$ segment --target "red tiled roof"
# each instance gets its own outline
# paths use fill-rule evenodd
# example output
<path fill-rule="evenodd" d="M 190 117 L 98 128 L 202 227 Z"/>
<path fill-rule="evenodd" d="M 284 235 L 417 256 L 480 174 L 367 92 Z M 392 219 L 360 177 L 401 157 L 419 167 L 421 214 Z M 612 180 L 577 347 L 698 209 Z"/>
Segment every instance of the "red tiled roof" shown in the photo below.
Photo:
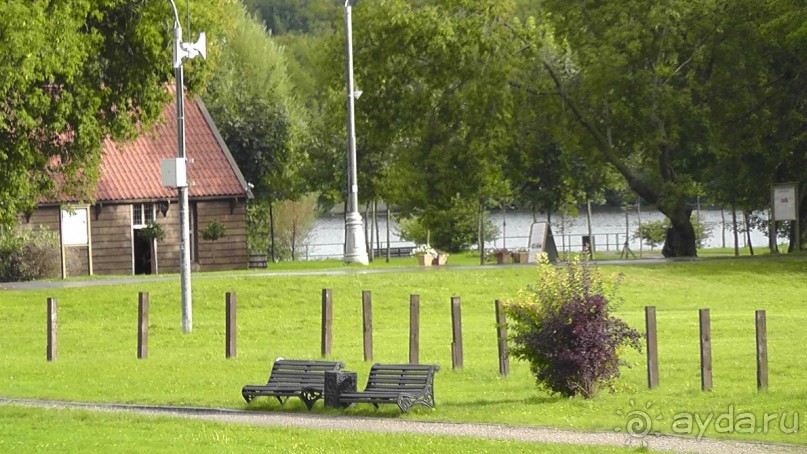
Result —
<path fill-rule="evenodd" d="M 177 158 L 176 102 L 172 101 L 165 108 L 160 119 L 152 128 L 131 143 L 117 144 L 107 138 L 103 144 L 103 154 L 95 198 L 97 202 L 157 199 L 173 199 L 177 197 L 177 189 L 163 187 L 161 181 L 161 159 Z M 249 193 L 243 178 L 199 97 L 185 97 L 185 124 L 187 171 L 190 198 L 232 197 L 244 197 Z"/>

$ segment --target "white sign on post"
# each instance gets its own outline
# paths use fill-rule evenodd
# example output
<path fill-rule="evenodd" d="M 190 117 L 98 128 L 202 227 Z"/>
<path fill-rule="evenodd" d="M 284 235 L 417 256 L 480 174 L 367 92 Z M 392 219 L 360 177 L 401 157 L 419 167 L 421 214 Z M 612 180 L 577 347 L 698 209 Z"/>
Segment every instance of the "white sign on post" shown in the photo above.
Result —
<path fill-rule="evenodd" d="M 528 263 L 535 263 L 538 256 L 545 252 L 550 262 L 557 262 L 558 256 L 556 246 L 551 232 L 551 228 L 549 224 L 545 222 L 533 223 L 530 229 L 529 241 L 528 245 L 529 255 Z"/>
<path fill-rule="evenodd" d="M 66 246 L 85 246 L 89 244 L 88 217 L 88 208 L 77 208 L 73 211 L 61 210 L 61 222 L 62 244 Z"/>
<path fill-rule="evenodd" d="M 798 204 L 795 184 L 783 184 L 773 186 L 773 203 L 774 219 L 777 221 L 784 221 L 797 220 L 797 210 Z"/>

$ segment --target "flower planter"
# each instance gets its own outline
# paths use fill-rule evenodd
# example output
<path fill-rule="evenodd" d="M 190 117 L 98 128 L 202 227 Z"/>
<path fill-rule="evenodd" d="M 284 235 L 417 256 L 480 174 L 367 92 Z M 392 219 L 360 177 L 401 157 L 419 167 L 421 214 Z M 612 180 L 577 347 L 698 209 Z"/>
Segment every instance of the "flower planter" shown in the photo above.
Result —
<path fill-rule="evenodd" d="M 434 258 L 432 255 L 428 254 L 417 254 L 416 257 L 419 265 L 422 266 L 432 266 L 432 263 Z"/>
<path fill-rule="evenodd" d="M 517 263 L 521 264 L 525 264 L 529 262 L 529 252 L 523 251 L 525 252 L 518 252 L 514 254 L 514 261 Z"/>
<path fill-rule="evenodd" d="M 441 266 L 446 264 L 447 260 L 449 254 L 438 254 L 438 256 L 434 258 L 432 263 L 435 265 Z"/>
<path fill-rule="evenodd" d="M 509 252 L 501 252 L 496 255 L 497 259 L 497 264 L 506 264 L 511 263 L 512 259 L 511 253 Z"/>

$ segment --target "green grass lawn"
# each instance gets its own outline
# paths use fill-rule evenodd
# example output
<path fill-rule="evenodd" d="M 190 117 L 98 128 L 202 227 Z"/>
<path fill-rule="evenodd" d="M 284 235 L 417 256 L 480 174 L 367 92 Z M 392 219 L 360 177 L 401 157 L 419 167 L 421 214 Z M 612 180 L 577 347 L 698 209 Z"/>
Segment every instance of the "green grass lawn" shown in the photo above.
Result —
<path fill-rule="evenodd" d="M 112 414 L 70 409 L 43 409 L 0 406 L 0 419 L 14 423 L 0 425 L 0 452 L 20 453 L 54 451 L 61 453 L 110 452 L 120 453 L 169 452 L 221 453 L 226 452 L 320 453 L 345 452 L 384 452 L 397 451 L 429 454 L 437 452 L 512 453 L 530 452 L 539 449 L 541 453 L 562 454 L 584 452 L 628 453 L 638 451 L 621 448 L 542 444 L 537 448 L 535 444 L 492 440 L 474 440 L 471 444 L 468 438 L 387 433 L 352 432 L 228 424 L 198 420 L 116 413 Z"/>
<path fill-rule="evenodd" d="M 436 410 L 417 409 L 403 416 L 395 406 L 378 410 L 366 404 L 341 411 L 315 406 L 314 412 L 428 420 L 482 422 L 598 430 L 625 430 L 631 416 L 642 410 L 651 419 L 654 432 L 685 433 L 685 417 L 707 421 L 705 435 L 807 445 L 807 430 L 793 430 L 794 412 L 805 412 L 807 363 L 800 341 L 807 332 L 807 315 L 803 309 L 807 298 L 807 258 L 719 260 L 640 266 L 602 266 L 604 274 L 623 274 L 618 315 L 643 332 L 645 305 L 657 306 L 661 387 L 648 391 L 643 354 L 628 351 L 625 358 L 632 368 L 626 368 L 612 390 L 590 400 L 559 398 L 536 388 L 526 364 L 512 361 L 510 378 L 498 377 L 493 300 L 512 297 L 536 278 L 532 266 L 424 270 L 375 274 L 270 276 L 235 274 L 193 280 L 193 333 L 182 334 L 178 281 L 36 291 L 0 291 L 0 392 L 2 396 L 109 402 L 168 404 L 278 411 L 307 412 L 300 402 L 292 400 L 283 407 L 264 398 L 247 406 L 239 395 L 243 384 L 265 382 L 273 358 L 319 358 L 321 288 L 334 289 L 334 332 L 332 357 L 346 362 L 348 369 L 358 371 L 360 388 L 371 364 L 362 361 L 361 290 L 372 290 L 375 362 L 407 362 L 409 294 L 421 295 L 421 361 L 441 365 L 435 384 Z M 771 387 L 762 394 L 755 389 L 754 309 L 767 309 Z M 698 308 L 711 308 L 714 369 L 714 391 L 700 392 Z M 238 298 L 238 357 L 224 359 L 224 293 L 235 290 Z M 465 369 L 452 371 L 450 296 L 462 297 Z M 136 360 L 137 291 L 150 291 L 149 359 Z M 56 362 L 45 361 L 46 297 L 59 298 L 59 353 Z M 754 432 L 739 422 L 726 431 L 725 422 L 741 418 L 755 417 Z M 697 435 L 701 430 L 694 424 L 688 434 Z M 713 424 L 722 415 L 723 426 Z"/>

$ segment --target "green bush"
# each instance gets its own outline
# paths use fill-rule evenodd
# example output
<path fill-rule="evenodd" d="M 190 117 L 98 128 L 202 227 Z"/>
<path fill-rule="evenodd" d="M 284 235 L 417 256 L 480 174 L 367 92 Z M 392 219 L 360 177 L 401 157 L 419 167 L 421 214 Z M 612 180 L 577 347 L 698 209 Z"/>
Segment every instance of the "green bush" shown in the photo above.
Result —
<path fill-rule="evenodd" d="M 295 200 L 274 201 L 272 213 L 274 220 L 274 253 L 276 261 L 295 260 L 304 255 L 305 248 L 309 241 L 318 212 L 317 205 L 317 197 L 313 194 L 306 194 Z M 248 248 L 250 254 L 270 254 L 272 245 L 269 210 L 270 206 L 268 200 L 251 200 L 247 207 L 247 220 Z"/>
<path fill-rule="evenodd" d="M 269 211 L 268 203 L 253 199 L 249 201 L 246 208 L 247 220 L 247 238 L 248 250 L 250 254 L 268 254 L 270 246 L 270 230 L 268 220 Z"/>
<path fill-rule="evenodd" d="M 419 244 L 429 244 L 436 249 L 453 253 L 466 250 L 478 241 L 478 211 L 475 203 L 455 198 L 452 206 L 444 210 L 429 210 L 418 216 L 412 216 L 396 219 L 399 225 L 401 238 Z M 487 218 L 484 225 L 484 233 L 486 241 L 496 239 L 499 234 L 498 228 Z"/>
<path fill-rule="evenodd" d="M 202 239 L 209 241 L 216 241 L 221 238 L 225 236 L 226 232 L 225 226 L 219 222 L 214 220 L 208 223 L 205 229 L 202 230 Z"/>
<path fill-rule="evenodd" d="M 670 225 L 669 220 L 665 219 L 666 220 L 643 223 L 639 225 L 633 234 L 633 239 L 641 239 L 644 243 L 652 248 L 662 245 L 666 238 L 666 233 Z"/>
<path fill-rule="evenodd" d="M 632 235 L 633 239 L 641 239 L 644 243 L 652 248 L 662 245 L 665 242 L 667 230 L 672 227 L 668 217 L 663 220 L 643 223 L 639 225 Z M 703 223 L 698 222 L 696 216 L 694 215 L 690 218 L 695 232 L 696 238 L 700 241 L 702 238 L 707 237 L 711 234 L 712 228 Z"/>
<path fill-rule="evenodd" d="M 539 385 L 554 393 L 569 397 L 576 396 L 591 398 L 619 376 L 619 366 L 625 363 L 619 359 L 620 351 L 626 347 L 640 348 L 640 334 L 621 320 L 611 315 L 611 306 L 608 296 L 615 288 L 615 283 L 609 288 L 595 267 L 588 262 L 577 259 L 556 267 L 548 262 L 545 256 L 538 268 L 539 278 L 537 285 L 530 286 L 516 300 L 507 302 L 505 308 L 510 324 L 513 357 L 527 361 Z"/>
<path fill-rule="evenodd" d="M 140 229 L 140 234 L 143 238 L 151 240 L 151 239 L 155 239 L 160 242 L 165 237 L 165 232 L 161 225 L 153 221 L 148 221 L 144 227 Z"/>
<path fill-rule="evenodd" d="M 58 251 L 58 238 L 56 233 L 41 226 L 38 230 L 7 231 L 0 234 L 0 281 L 6 282 L 31 280 L 46 277 L 55 276 L 58 269 L 58 262 L 60 255 Z"/>

